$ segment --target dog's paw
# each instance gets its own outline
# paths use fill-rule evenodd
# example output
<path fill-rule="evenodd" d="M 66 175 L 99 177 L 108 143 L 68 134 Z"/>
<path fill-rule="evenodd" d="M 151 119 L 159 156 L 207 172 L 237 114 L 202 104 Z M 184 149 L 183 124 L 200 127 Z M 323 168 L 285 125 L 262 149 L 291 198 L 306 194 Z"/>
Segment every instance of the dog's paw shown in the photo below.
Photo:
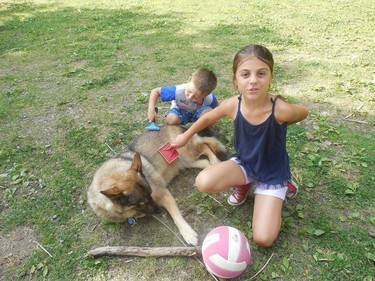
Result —
<path fill-rule="evenodd" d="M 180 233 L 183 237 L 186 242 L 194 246 L 197 246 L 198 244 L 198 235 L 194 230 L 189 227 L 190 228 L 187 228 L 182 231 L 180 231 Z"/>

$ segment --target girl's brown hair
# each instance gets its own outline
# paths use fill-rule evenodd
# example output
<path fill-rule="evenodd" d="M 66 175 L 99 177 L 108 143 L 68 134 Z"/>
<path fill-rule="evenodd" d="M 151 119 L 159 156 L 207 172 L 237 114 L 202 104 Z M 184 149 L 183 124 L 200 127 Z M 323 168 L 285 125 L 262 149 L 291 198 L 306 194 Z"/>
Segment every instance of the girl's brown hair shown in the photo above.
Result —
<path fill-rule="evenodd" d="M 236 54 L 233 61 L 233 80 L 234 78 L 239 65 L 250 57 L 253 56 L 257 57 L 259 59 L 265 63 L 270 67 L 271 73 L 272 75 L 273 71 L 274 62 L 272 53 L 265 47 L 260 45 L 252 44 L 246 46 L 236 53 Z"/>

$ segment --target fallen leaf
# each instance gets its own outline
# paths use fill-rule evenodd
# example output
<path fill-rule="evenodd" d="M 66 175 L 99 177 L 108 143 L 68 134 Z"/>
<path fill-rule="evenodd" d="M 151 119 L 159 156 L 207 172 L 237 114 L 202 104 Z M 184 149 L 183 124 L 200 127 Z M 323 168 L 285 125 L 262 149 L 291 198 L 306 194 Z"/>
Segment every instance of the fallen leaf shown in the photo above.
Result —
<path fill-rule="evenodd" d="M 318 229 L 314 230 L 313 234 L 316 236 L 320 236 L 324 234 L 326 232 L 323 230 Z"/>
<path fill-rule="evenodd" d="M 314 137 L 310 132 L 306 132 L 306 136 L 308 140 L 313 140 L 314 138 Z"/>
<path fill-rule="evenodd" d="M 374 263 L 375 261 L 375 255 L 371 253 L 366 253 L 365 255 L 368 259 L 373 261 Z"/>

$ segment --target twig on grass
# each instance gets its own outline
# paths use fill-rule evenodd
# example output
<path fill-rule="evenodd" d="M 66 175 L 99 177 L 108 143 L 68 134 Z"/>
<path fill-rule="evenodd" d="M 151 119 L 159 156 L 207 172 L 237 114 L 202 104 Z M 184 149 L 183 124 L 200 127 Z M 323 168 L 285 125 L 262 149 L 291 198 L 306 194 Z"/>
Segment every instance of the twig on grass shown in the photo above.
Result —
<path fill-rule="evenodd" d="M 219 219 L 214 215 L 210 212 L 207 213 L 215 219 L 215 220 L 219 221 Z"/>
<path fill-rule="evenodd" d="M 173 233 L 182 244 L 186 247 L 187 247 L 187 246 L 179 236 L 170 228 L 163 222 L 158 218 L 154 215 L 152 216 L 159 221 L 161 223 Z"/>
<path fill-rule="evenodd" d="M 356 122 L 357 123 L 368 124 L 368 122 L 360 120 L 348 119 L 344 119 L 345 121 Z"/>
<path fill-rule="evenodd" d="M 36 244 L 45 252 L 52 258 L 52 255 L 40 244 L 36 241 L 33 242 Z"/>
<path fill-rule="evenodd" d="M 212 196 L 213 195 L 208 194 L 208 196 L 220 205 L 221 205 L 224 210 L 228 213 L 229 213 L 231 212 L 227 209 L 226 208 L 222 203 Z"/>
<path fill-rule="evenodd" d="M 107 143 L 104 144 L 115 154 L 117 154 L 117 152 L 112 149 Z"/>
<path fill-rule="evenodd" d="M 325 262 L 336 261 L 333 259 L 320 259 L 317 261 L 321 262 Z"/>
<path fill-rule="evenodd" d="M 94 231 L 100 223 L 100 221 L 93 227 L 92 231 Z"/>
<path fill-rule="evenodd" d="M 363 102 L 355 111 L 349 114 L 344 117 L 343 118 L 343 119 L 347 119 L 352 116 L 352 115 L 360 110 L 364 105 Z"/>
<path fill-rule="evenodd" d="M 251 280 L 253 279 L 262 272 L 268 264 L 272 258 L 274 254 L 273 252 L 270 257 L 267 261 L 265 265 L 253 276 L 248 280 Z"/>

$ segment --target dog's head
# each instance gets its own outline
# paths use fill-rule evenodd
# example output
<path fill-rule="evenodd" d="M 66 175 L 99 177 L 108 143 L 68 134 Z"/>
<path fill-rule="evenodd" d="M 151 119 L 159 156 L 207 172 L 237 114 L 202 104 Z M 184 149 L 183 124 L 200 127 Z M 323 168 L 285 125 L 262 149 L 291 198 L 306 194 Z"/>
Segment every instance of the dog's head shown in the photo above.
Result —
<path fill-rule="evenodd" d="M 114 172 L 109 175 L 110 188 L 105 190 L 99 191 L 112 201 L 115 205 L 136 211 L 137 215 L 143 214 L 150 215 L 159 212 L 160 208 L 156 205 L 151 196 L 152 190 L 142 172 L 142 165 L 139 153 L 135 153 L 132 164 L 129 170 L 125 173 Z"/>

